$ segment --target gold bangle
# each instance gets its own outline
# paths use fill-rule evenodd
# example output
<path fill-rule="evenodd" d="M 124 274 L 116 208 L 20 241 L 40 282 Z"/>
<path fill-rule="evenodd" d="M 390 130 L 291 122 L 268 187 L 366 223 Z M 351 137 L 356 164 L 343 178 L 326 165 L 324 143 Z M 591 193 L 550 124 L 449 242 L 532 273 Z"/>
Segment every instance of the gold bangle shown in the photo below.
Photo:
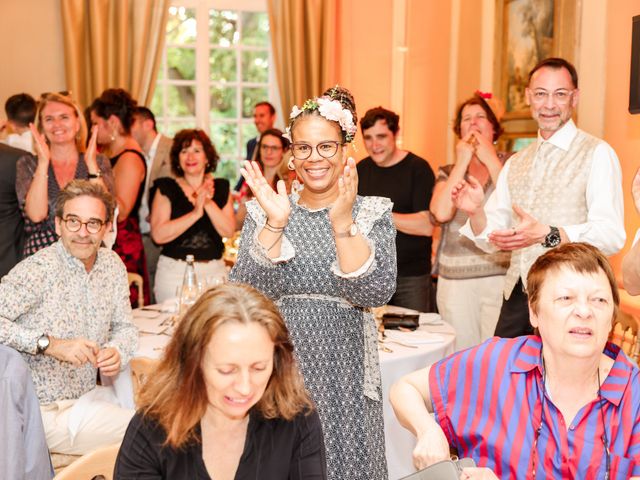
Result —
<path fill-rule="evenodd" d="M 37 176 L 42 177 L 48 179 L 49 175 L 47 173 L 43 173 L 35 171 L 33 175 L 34 179 Z"/>

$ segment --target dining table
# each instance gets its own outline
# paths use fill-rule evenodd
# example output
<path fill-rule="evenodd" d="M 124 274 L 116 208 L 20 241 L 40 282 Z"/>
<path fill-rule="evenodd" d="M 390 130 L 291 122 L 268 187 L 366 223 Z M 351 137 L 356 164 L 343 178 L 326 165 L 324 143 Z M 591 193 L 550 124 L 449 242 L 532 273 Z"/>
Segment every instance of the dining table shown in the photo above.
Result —
<path fill-rule="evenodd" d="M 418 369 L 428 366 L 454 352 L 455 338 L 455 331 L 453 327 L 442 320 L 437 313 L 419 313 L 419 327 L 414 331 L 386 330 L 384 336 L 380 336 L 378 346 L 382 383 L 384 427 L 386 456 L 389 475 L 389 480 L 395 480 L 415 472 L 412 461 L 412 451 L 415 445 L 415 437 L 400 425 L 394 414 L 389 399 L 390 386 L 404 375 Z M 139 345 L 135 356 L 156 359 L 161 356 L 173 332 L 173 321 L 177 318 L 171 301 L 161 305 L 151 305 L 133 311 L 133 320 L 139 330 Z M 390 311 L 406 313 L 412 311 L 395 307 L 386 307 Z"/>

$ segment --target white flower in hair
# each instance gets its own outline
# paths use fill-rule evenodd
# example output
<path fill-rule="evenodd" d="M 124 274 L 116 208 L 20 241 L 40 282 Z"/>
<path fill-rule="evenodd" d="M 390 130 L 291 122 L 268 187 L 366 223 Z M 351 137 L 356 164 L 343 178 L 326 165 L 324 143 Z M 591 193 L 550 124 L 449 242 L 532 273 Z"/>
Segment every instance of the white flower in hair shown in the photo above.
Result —
<path fill-rule="evenodd" d="M 282 136 L 291 142 L 292 142 L 291 134 L 291 130 L 290 126 L 287 126 L 285 132 Z"/>
<path fill-rule="evenodd" d="M 295 118 L 303 112 L 303 109 L 301 109 L 296 105 L 295 104 L 292 108 L 290 115 L 290 119 L 294 119 Z"/>
<path fill-rule="evenodd" d="M 344 131 L 348 133 L 352 133 L 351 130 L 354 126 L 352 112 L 347 109 L 342 109 L 341 116 L 339 120 L 339 124 Z"/>
<path fill-rule="evenodd" d="M 317 99 L 319 113 L 325 118 L 333 121 L 340 122 L 343 115 L 343 109 L 341 103 L 337 100 L 332 100 L 326 97 L 322 97 Z"/>

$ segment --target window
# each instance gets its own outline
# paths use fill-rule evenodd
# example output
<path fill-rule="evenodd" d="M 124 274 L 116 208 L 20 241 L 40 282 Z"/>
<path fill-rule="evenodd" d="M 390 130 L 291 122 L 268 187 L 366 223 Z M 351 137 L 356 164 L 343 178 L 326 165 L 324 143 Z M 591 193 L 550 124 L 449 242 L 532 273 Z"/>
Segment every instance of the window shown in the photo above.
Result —
<path fill-rule="evenodd" d="M 263 100 L 275 101 L 276 87 L 272 68 L 268 18 L 266 11 L 266 0 L 174 0 L 169 10 L 165 47 L 151 108 L 156 116 L 159 130 L 170 136 L 182 128 L 202 128 L 207 132 L 221 157 L 216 174 L 233 180 L 237 178 L 239 161 L 245 157 L 246 142 L 257 134 L 253 121 L 253 104 Z"/>

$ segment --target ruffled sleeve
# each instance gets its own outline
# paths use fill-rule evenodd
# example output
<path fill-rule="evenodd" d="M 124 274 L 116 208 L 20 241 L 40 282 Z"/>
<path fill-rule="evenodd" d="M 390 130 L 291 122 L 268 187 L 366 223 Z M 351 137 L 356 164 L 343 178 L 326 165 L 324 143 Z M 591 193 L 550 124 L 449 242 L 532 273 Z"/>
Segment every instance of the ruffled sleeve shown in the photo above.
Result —
<path fill-rule="evenodd" d="M 332 265 L 332 271 L 339 279 L 339 284 L 344 297 L 350 302 L 363 307 L 371 307 L 385 304 L 391 297 L 395 291 L 397 271 L 396 246 L 395 241 L 396 230 L 393 221 L 391 212 L 393 203 L 387 198 L 368 196 L 359 198 L 359 207 L 356 215 L 355 222 L 370 247 L 370 256 L 360 268 L 354 272 L 347 274 L 340 270 L 337 260 Z"/>

